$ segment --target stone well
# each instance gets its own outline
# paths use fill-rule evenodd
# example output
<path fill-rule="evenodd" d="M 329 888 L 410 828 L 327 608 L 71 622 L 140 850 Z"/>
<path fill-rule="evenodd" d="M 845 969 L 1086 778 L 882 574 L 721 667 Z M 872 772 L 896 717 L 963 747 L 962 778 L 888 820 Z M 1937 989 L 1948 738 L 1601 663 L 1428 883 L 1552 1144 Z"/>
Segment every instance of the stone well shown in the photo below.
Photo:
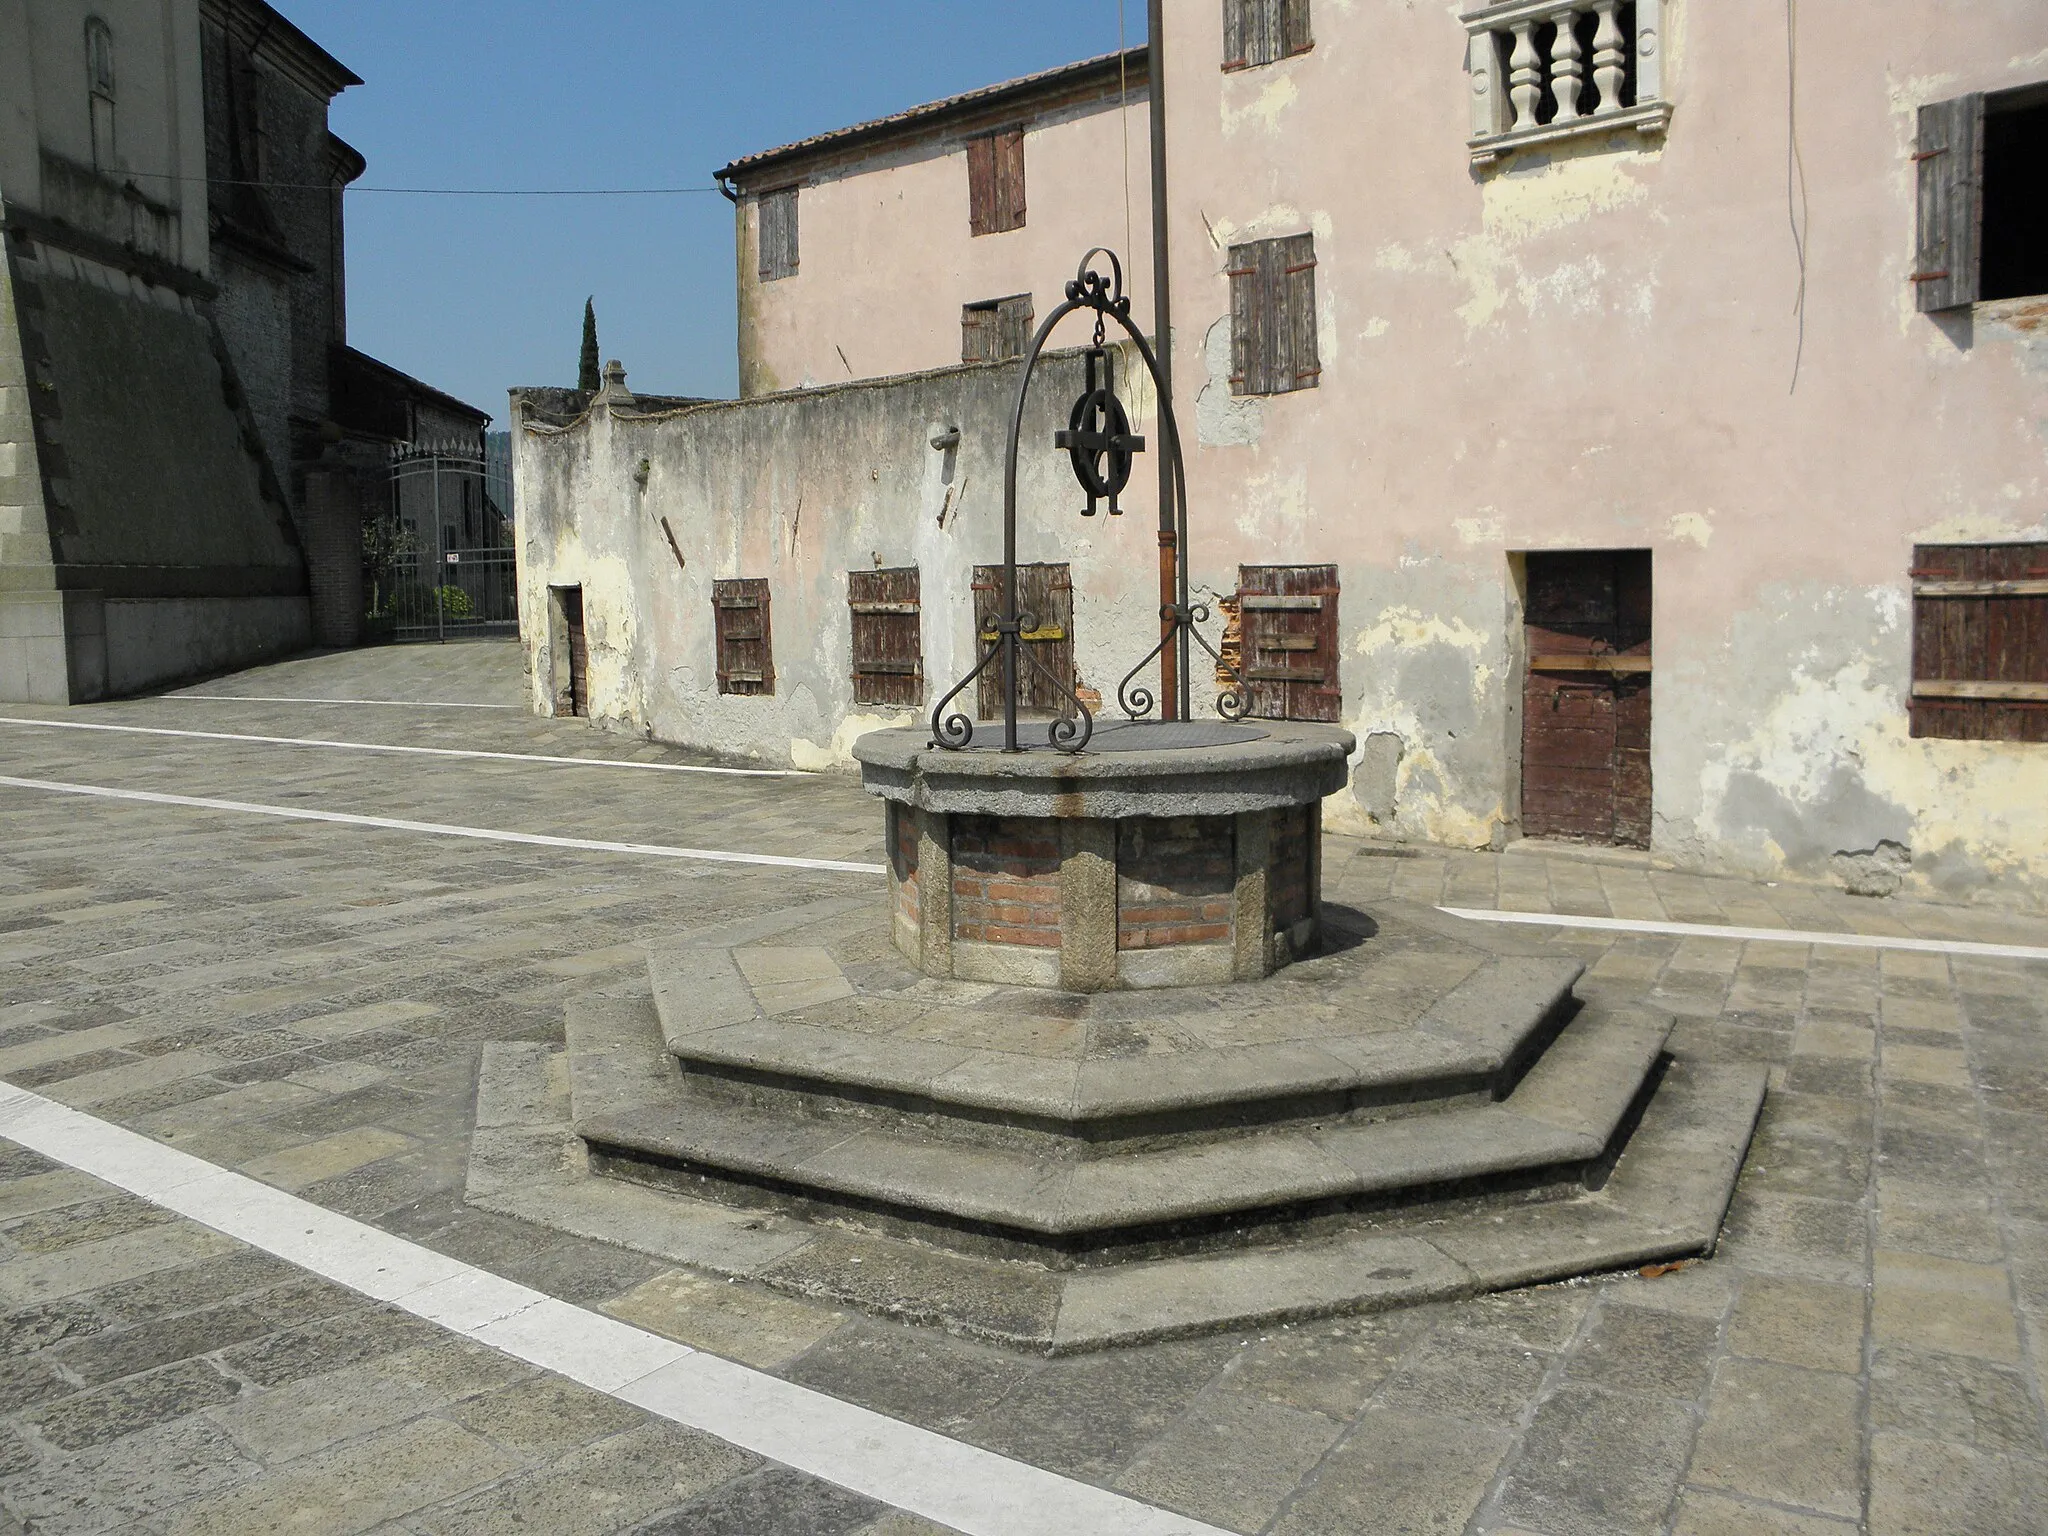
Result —
<path fill-rule="evenodd" d="M 1088 754 L 938 750 L 922 728 L 866 734 L 854 745 L 866 788 L 887 802 L 892 928 L 899 951 L 928 976 L 1083 992 L 1258 980 L 1316 948 L 1320 941 L 1320 801 L 1344 784 L 1353 736 L 1334 727 L 1285 722 L 1242 725 L 1180 722 L 1098 726 Z"/>

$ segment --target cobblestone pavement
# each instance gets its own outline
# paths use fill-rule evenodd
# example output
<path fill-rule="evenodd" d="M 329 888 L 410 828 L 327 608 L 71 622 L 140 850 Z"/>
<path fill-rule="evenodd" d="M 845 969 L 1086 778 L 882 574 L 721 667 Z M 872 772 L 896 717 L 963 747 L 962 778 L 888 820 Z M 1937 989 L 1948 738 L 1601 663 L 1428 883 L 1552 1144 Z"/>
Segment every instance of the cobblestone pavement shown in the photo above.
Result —
<path fill-rule="evenodd" d="M 2048 1271 L 2048 963 L 1581 930 L 1553 941 L 1592 966 L 1582 990 L 1675 1013 L 1679 1052 L 1773 1064 L 1772 1093 L 1717 1257 L 1656 1278 L 1630 1275 L 1406 1312 L 1045 1361 L 687 1273 L 637 1254 L 468 1209 L 460 1196 L 481 1043 L 560 1040 L 564 998 L 640 966 L 645 947 L 686 928 L 862 888 L 866 875 L 676 862 L 0 788 L 0 1077 L 546 1292 L 920 1425 L 1243 1532 L 1643 1533 L 2016 1533 L 2048 1530 L 2048 1446 L 2040 1378 Z M 0 1143 L 0 1507 L 29 1530 L 902 1532 L 936 1529 L 441 1332 Z M 880 814 L 851 781 L 654 774 L 0 725 L 0 775 L 538 833 L 854 860 L 878 859 Z M 1562 853 L 1452 854 L 1330 841 L 1325 889 L 1352 904 L 1390 895 L 1454 905 L 2044 945 L 2044 918 L 1711 879 Z M 12 717 L 686 763 L 688 754 L 518 712 L 182 698 L 7 713 Z M 208 685 L 204 693 L 516 704 L 517 649 L 477 643 L 315 657 Z"/>

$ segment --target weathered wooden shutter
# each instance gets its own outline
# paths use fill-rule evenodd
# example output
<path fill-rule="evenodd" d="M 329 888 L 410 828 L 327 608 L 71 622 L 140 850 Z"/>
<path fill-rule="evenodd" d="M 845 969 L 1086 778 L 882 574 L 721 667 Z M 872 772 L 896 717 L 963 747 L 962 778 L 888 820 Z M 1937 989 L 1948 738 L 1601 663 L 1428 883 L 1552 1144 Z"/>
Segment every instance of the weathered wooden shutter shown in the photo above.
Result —
<path fill-rule="evenodd" d="M 997 232 L 1019 229 L 1026 225 L 1026 197 L 1024 131 L 1020 126 L 994 135 L 995 222 L 994 227 Z"/>
<path fill-rule="evenodd" d="M 1071 712 L 1071 703 L 1054 679 L 1071 686 L 1074 680 L 1073 612 L 1070 569 L 1064 562 L 1018 566 L 1018 612 L 1034 619 L 1034 626 L 1022 635 L 1024 646 L 1039 667 L 1020 660 L 1019 709 L 1040 716 Z M 976 566 L 973 582 L 978 643 L 983 644 L 995 634 L 994 621 L 1002 609 L 1002 566 Z M 1002 682 L 998 660 L 978 678 L 978 715 L 983 720 L 1000 718 L 1002 711 Z"/>
<path fill-rule="evenodd" d="M 849 572 L 849 605 L 851 614 L 853 699 L 856 704 L 915 706 L 923 701 L 923 680 L 921 653 L 921 588 L 919 568 L 912 567 Z"/>
<path fill-rule="evenodd" d="M 798 271 L 798 188 L 791 187 L 761 195 L 758 201 L 759 278 L 766 281 L 792 276 Z"/>
<path fill-rule="evenodd" d="M 1311 51 L 1313 44 L 1310 23 L 1310 0 L 1270 0 L 1278 13 L 1277 21 L 1279 52 L 1285 57 Z"/>
<path fill-rule="evenodd" d="M 1238 598 L 1240 631 L 1239 658 L 1249 689 L 1249 712 L 1258 718 L 1337 721 L 1342 711 L 1338 622 L 1338 574 L 1335 565 L 1313 566 L 1241 566 Z"/>
<path fill-rule="evenodd" d="M 1278 285 L 1285 321 L 1274 329 L 1285 332 L 1286 356 L 1276 370 L 1275 392 L 1317 386 L 1320 370 L 1314 281 L 1316 261 L 1312 234 L 1303 234 L 1278 241 Z"/>
<path fill-rule="evenodd" d="M 1004 299 L 996 307 L 996 349 L 994 355 L 999 358 L 1021 357 L 1027 351 L 1035 326 L 1035 316 L 1032 296 L 1027 294 Z"/>
<path fill-rule="evenodd" d="M 993 220 L 996 204 L 996 159 L 994 135 L 982 135 L 968 140 L 966 144 L 968 169 L 971 235 L 985 235 L 994 232 Z"/>
<path fill-rule="evenodd" d="M 713 582 L 718 692 L 742 695 L 773 695 L 774 689 L 769 585 L 765 578 L 735 578 Z"/>
<path fill-rule="evenodd" d="M 1919 108 L 1916 162 L 1918 171 L 1918 241 L 1912 279 L 1919 311 L 1937 311 L 1975 303 L 1980 290 L 1984 129 L 1984 96 L 1975 93 Z"/>
<path fill-rule="evenodd" d="M 1228 272 L 1231 282 L 1233 333 L 1232 391 L 1240 394 L 1269 395 L 1317 385 L 1320 373 L 1315 304 L 1313 235 L 1305 234 L 1230 247 Z"/>
<path fill-rule="evenodd" d="M 962 306 L 962 359 L 964 363 L 985 362 L 996 358 L 998 315 L 996 306 L 984 302 Z"/>
<path fill-rule="evenodd" d="M 2027 544 L 1916 546 L 1914 553 L 1914 641 L 1911 730 L 1914 737 L 2048 743 L 2048 544 Z"/>
<path fill-rule="evenodd" d="M 1260 0 L 1223 0 L 1223 32 L 1224 38 L 1222 67 L 1226 70 L 1243 68 L 1249 66 L 1248 47 L 1249 31 L 1253 12 L 1259 8 Z"/>

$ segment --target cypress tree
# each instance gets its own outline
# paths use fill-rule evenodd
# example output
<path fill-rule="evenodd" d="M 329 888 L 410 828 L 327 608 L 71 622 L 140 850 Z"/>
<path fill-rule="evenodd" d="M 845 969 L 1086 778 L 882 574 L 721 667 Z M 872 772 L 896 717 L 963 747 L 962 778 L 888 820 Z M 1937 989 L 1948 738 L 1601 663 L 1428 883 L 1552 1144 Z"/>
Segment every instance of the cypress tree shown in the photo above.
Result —
<path fill-rule="evenodd" d="M 601 387 L 600 357 L 593 301 L 587 297 L 583 323 L 581 353 L 577 386 L 579 390 L 594 392 Z"/>

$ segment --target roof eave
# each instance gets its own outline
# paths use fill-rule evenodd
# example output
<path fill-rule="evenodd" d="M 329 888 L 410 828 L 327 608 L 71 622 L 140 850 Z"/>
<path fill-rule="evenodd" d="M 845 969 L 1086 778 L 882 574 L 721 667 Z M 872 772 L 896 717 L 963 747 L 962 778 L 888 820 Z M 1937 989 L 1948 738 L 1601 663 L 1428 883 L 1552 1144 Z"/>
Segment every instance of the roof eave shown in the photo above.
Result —
<path fill-rule="evenodd" d="M 852 152 L 869 152 L 898 143 L 913 142 L 945 130 L 1060 102 L 1119 81 L 1136 90 L 1149 85 L 1149 53 L 1144 46 L 1105 55 L 982 88 L 736 159 L 714 173 L 715 180 L 735 182 L 743 192 L 768 181 L 787 182 L 795 170 L 840 159 Z"/>

